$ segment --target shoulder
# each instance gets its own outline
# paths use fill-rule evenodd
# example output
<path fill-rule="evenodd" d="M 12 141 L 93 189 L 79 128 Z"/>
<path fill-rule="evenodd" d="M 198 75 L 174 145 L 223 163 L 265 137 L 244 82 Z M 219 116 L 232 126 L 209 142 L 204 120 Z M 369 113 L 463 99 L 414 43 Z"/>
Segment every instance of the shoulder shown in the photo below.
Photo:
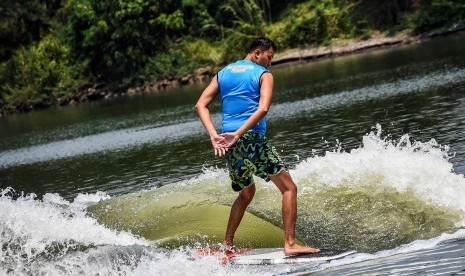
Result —
<path fill-rule="evenodd" d="M 236 66 L 238 62 L 232 62 L 234 63 L 230 63 L 220 69 L 217 74 L 222 74 L 226 72 L 231 71 L 232 67 L 233 69 L 235 65 Z"/>
<path fill-rule="evenodd" d="M 266 79 L 273 80 L 273 75 L 270 71 L 266 71 L 262 73 L 260 77 L 262 79 Z"/>
<path fill-rule="evenodd" d="M 271 72 L 268 69 L 261 65 L 253 62 L 249 63 L 252 64 L 255 69 L 263 73 L 264 72 Z"/>
<path fill-rule="evenodd" d="M 262 73 L 260 77 L 260 84 L 263 85 L 264 83 L 269 84 L 273 84 L 274 80 L 272 73 L 268 70 L 267 71 Z"/>

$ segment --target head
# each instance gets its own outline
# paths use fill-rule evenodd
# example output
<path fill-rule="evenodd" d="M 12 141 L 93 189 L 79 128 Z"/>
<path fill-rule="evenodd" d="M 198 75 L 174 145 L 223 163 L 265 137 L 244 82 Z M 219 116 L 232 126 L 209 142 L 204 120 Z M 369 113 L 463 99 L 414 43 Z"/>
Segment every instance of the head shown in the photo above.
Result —
<path fill-rule="evenodd" d="M 248 59 L 267 68 L 271 66 L 271 61 L 277 48 L 276 44 L 271 40 L 265 37 L 257 37 L 251 44 L 248 50 L 248 53 L 246 59 Z"/>

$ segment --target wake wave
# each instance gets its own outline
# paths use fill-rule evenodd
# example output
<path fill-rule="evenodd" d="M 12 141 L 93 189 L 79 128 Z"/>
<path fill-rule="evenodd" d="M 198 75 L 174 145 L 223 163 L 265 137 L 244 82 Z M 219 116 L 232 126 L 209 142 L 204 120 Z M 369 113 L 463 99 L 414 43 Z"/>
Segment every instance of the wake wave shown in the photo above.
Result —
<path fill-rule="evenodd" d="M 363 146 L 347 152 L 337 150 L 306 159 L 290 172 L 299 188 L 297 233 L 304 242 L 321 247 L 339 249 L 354 249 L 372 254 L 357 254 L 354 260 L 339 260 L 340 264 L 379 258 L 434 247 L 445 241 L 465 238 L 463 233 L 465 208 L 465 177 L 454 173 L 449 158 L 448 148 L 433 141 L 413 142 L 407 134 L 394 141 L 382 137 L 381 126 L 375 130 L 363 137 Z M 77 272 L 85 274 L 98 272 L 107 275 L 117 275 L 123 271 L 128 275 L 151 275 L 169 271 L 179 275 L 189 271 L 199 275 L 216 273 L 223 274 L 248 275 L 252 273 L 268 274 L 267 268 L 249 268 L 223 267 L 214 259 L 197 259 L 192 257 L 189 249 L 166 250 L 157 247 L 145 237 L 163 228 L 166 233 L 172 233 L 184 223 L 183 229 L 197 229 L 194 238 L 185 240 L 184 246 L 193 246 L 202 235 L 202 228 L 209 225 L 196 224 L 187 210 L 198 208 L 207 216 L 232 203 L 236 194 L 230 191 L 228 176 L 224 170 L 208 169 L 196 178 L 155 189 L 111 198 L 106 194 L 78 195 L 71 204 L 56 194 L 46 194 L 40 201 L 33 194 L 14 196 L 14 191 L 7 189 L 0 191 L 0 229 L 2 248 L 0 259 L 1 272 L 7 273 L 12 271 L 27 274 L 41 270 L 55 276 Z M 257 179 L 257 193 L 249 208 L 250 212 L 271 226 L 282 226 L 280 209 L 281 197 L 274 184 Z M 122 223 L 133 218 L 136 223 L 121 227 Z M 220 235 L 224 232 L 224 225 L 219 225 Z M 86 213 L 89 208 L 93 210 L 91 217 Z M 226 222 L 227 211 L 221 214 Z M 104 220 L 105 215 L 112 223 Z"/>
<path fill-rule="evenodd" d="M 463 175 L 454 173 L 449 158 L 448 147 L 440 145 L 433 140 L 426 142 L 411 142 L 407 134 L 395 142 L 381 137 L 381 127 L 377 125 L 377 131 L 364 135 L 362 147 L 346 152 L 338 150 L 306 159 L 290 171 L 299 189 L 299 215 L 296 228 L 299 236 L 304 242 L 324 248 L 349 249 L 371 252 L 393 247 L 419 239 L 427 239 L 465 226 L 465 179 Z M 196 240 L 203 235 L 221 239 L 224 229 L 218 221 L 227 217 L 228 210 L 219 205 L 231 205 L 237 194 L 230 192 L 229 178 L 224 170 L 206 170 L 197 178 L 152 190 L 113 198 L 91 207 L 91 211 L 102 223 L 121 229 L 136 232 L 160 241 L 167 240 L 178 240 L 181 244 Z M 257 192 L 248 210 L 255 216 L 282 228 L 281 207 L 281 195 L 273 184 L 256 178 Z M 215 227 L 210 228 L 201 223 L 204 214 L 215 218 Z M 252 231 L 257 227 L 257 220 L 249 224 L 245 223 L 243 228 Z M 137 218 L 131 210 L 138 210 Z M 178 229 L 184 229 L 180 234 Z"/>

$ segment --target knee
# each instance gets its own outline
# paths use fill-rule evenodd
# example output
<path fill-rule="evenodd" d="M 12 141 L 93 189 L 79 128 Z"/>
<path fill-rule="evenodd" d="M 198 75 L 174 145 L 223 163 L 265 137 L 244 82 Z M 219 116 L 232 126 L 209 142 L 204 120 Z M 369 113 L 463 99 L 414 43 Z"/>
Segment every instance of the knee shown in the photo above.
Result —
<path fill-rule="evenodd" d="M 293 180 L 288 172 L 284 171 L 281 172 L 281 173 L 276 176 L 270 176 L 270 178 L 275 184 L 279 189 L 282 194 L 297 195 L 297 187 Z"/>
<path fill-rule="evenodd" d="M 243 189 L 240 194 L 240 196 L 248 205 L 251 202 L 255 194 L 255 185 L 253 185 L 253 186 L 246 188 Z"/>
<path fill-rule="evenodd" d="M 297 188 L 295 184 L 291 184 L 293 185 L 287 185 L 284 187 L 280 189 L 280 190 L 283 196 L 284 195 L 297 196 Z"/>
<path fill-rule="evenodd" d="M 286 186 L 287 190 L 287 192 L 288 192 L 294 195 L 297 195 L 297 188 L 296 184 L 292 182 L 293 183 L 291 183 Z"/>

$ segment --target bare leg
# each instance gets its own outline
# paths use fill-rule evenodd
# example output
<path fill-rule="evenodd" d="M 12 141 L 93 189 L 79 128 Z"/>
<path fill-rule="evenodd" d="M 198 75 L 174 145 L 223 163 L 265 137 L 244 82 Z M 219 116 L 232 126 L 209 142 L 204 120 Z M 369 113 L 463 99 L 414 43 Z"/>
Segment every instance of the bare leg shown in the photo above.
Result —
<path fill-rule="evenodd" d="M 277 175 L 269 177 L 282 193 L 282 214 L 285 233 L 285 238 L 284 251 L 285 255 L 292 255 L 306 253 L 316 253 L 320 251 L 320 249 L 303 246 L 296 244 L 295 239 L 295 228 L 297 213 L 297 188 L 291 177 L 289 173 L 285 171 L 283 171 Z"/>
<path fill-rule="evenodd" d="M 242 219 L 246 209 L 249 204 L 252 200 L 254 196 L 255 192 L 255 185 L 245 188 L 240 192 L 233 205 L 231 209 L 230 215 L 226 232 L 225 239 L 223 242 L 223 245 L 231 246 L 233 245 L 234 237 L 236 231 Z"/>

